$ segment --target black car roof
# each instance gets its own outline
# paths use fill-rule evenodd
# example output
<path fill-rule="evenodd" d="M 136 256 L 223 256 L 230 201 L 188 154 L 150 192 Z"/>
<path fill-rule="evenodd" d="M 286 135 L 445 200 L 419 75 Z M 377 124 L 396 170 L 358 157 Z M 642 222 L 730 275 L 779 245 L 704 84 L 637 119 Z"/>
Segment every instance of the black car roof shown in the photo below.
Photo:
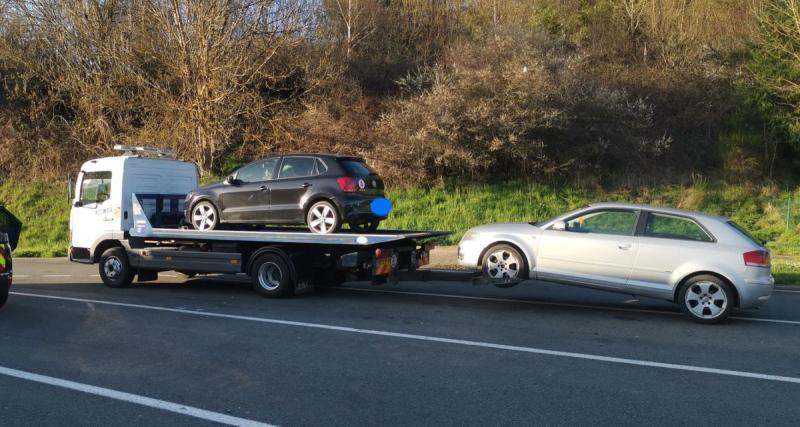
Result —
<path fill-rule="evenodd" d="M 278 154 L 269 157 L 282 157 L 304 156 L 325 158 L 346 159 L 351 159 L 360 161 L 364 161 L 363 157 L 358 156 L 338 154 L 324 153 L 288 153 L 284 154 Z"/>

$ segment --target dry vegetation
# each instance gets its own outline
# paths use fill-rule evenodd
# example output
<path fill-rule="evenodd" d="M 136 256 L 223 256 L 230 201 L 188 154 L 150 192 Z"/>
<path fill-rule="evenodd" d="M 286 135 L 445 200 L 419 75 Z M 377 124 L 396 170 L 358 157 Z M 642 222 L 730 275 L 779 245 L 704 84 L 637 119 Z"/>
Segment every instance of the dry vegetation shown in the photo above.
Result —
<path fill-rule="evenodd" d="M 261 154 L 290 151 L 334 151 L 364 155 L 395 183 L 425 183 L 452 177 L 478 181 L 488 179 L 572 180 L 582 184 L 685 182 L 697 173 L 729 180 L 792 179 L 796 162 L 800 43 L 795 0 L 221 0 L 0 0 L 0 176 L 48 181 L 60 180 L 84 158 L 108 153 L 114 143 L 167 146 L 198 162 L 205 173 L 219 173 Z"/>

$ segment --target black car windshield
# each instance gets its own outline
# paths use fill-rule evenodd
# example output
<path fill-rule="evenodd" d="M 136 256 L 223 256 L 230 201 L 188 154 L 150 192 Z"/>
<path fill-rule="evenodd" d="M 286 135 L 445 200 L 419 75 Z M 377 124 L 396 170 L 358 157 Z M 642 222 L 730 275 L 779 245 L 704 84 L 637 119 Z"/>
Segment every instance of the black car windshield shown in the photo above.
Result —
<path fill-rule="evenodd" d="M 352 159 L 347 160 L 340 160 L 340 163 L 350 176 L 361 176 L 368 175 L 376 173 L 364 163 L 360 161 Z"/>

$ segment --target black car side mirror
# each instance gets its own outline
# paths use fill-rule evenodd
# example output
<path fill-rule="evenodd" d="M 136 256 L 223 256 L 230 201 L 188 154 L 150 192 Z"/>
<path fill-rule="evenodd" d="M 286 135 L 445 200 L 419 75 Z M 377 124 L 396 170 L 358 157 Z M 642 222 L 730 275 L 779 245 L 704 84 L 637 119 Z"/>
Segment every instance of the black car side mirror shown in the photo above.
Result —
<path fill-rule="evenodd" d="M 233 175 L 229 175 L 231 176 L 226 177 L 224 181 L 225 184 L 230 185 L 238 185 L 240 180 L 236 179 Z"/>
<path fill-rule="evenodd" d="M 77 202 L 76 200 L 73 204 L 74 207 L 81 207 L 83 206 L 83 202 L 79 200 Z"/>

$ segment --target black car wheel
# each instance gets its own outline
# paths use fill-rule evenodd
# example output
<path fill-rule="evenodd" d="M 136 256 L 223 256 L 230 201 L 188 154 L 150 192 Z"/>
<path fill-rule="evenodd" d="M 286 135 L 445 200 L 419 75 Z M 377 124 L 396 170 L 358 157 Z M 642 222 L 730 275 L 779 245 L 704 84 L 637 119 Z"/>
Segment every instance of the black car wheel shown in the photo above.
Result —
<path fill-rule="evenodd" d="M 210 201 L 200 201 L 193 206 L 190 212 L 191 217 L 190 220 L 192 227 L 198 230 L 206 231 L 215 229 L 219 223 L 219 216 L 216 208 Z"/>
<path fill-rule="evenodd" d="M 306 216 L 306 224 L 311 232 L 319 234 L 325 234 L 338 231 L 341 226 L 341 219 L 337 209 L 330 201 L 320 201 L 313 204 L 309 209 Z"/>
<path fill-rule="evenodd" d="M 371 232 L 377 230 L 381 221 L 367 221 L 369 222 L 349 223 L 349 228 L 357 232 Z"/>

